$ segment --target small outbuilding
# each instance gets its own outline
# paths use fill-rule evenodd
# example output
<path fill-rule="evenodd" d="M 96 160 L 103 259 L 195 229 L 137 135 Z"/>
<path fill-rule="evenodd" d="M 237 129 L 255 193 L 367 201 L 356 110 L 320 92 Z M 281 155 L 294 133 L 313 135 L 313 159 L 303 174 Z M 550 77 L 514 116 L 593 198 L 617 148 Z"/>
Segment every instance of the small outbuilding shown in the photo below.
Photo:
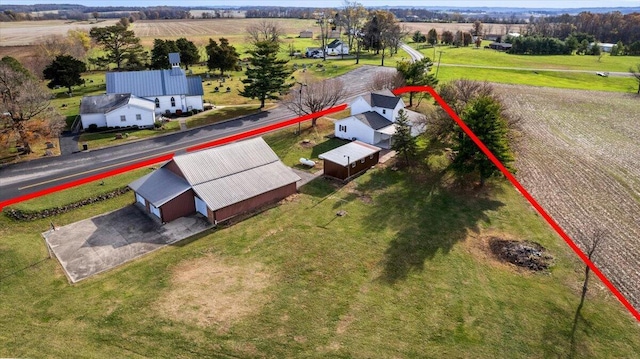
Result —
<path fill-rule="evenodd" d="M 313 31 L 307 29 L 307 30 L 302 31 L 299 33 L 299 37 L 302 38 L 313 38 Z"/>
<path fill-rule="evenodd" d="M 354 141 L 319 155 L 319 158 L 324 161 L 324 176 L 335 178 L 342 180 L 347 180 L 364 172 L 378 163 L 379 159 L 379 155 L 381 148 L 359 141 Z"/>
<path fill-rule="evenodd" d="M 507 51 L 511 49 L 513 45 L 509 43 L 497 42 L 493 42 L 487 46 L 489 47 L 489 48 L 500 51 Z"/>
<path fill-rule="evenodd" d="M 208 218 L 211 223 L 216 223 L 281 200 L 296 192 L 296 182 L 301 179 L 289 167 L 285 166 L 261 137 L 175 157 L 160 168 L 128 185 L 135 193 L 136 204 L 163 223 L 198 212 Z"/>

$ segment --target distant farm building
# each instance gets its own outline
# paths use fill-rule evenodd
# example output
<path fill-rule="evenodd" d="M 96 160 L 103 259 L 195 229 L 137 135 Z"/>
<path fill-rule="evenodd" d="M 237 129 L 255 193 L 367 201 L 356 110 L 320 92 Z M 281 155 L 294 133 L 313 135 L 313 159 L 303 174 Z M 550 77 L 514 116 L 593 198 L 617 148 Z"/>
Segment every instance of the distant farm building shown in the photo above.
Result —
<path fill-rule="evenodd" d="M 299 33 L 299 37 L 302 38 L 313 38 L 313 31 L 309 30 L 304 30 Z"/>
<path fill-rule="evenodd" d="M 296 192 L 296 182 L 301 179 L 290 168 L 285 166 L 261 137 L 210 149 L 177 156 L 157 170 L 133 182 L 129 186 L 134 192 L 137 205 L 161 222 L 168 222 L 197 212 L 207 217 L 210 222 L 214 224 L 278 201 Z"/>
<path fill-rule="evenodd" d="M 511 49 L 512 48 L 512 44 L 508 43 L 498 42 L 493 42 L 489 44 L 488 47 L 489 48 L 500 51 L 507 51 Z"/>
<path fill-rule="evenodd" d="M 328 56 L 329 55 L 333 55 L 331 56 L 340 55 L 345 55 L 349 54 L 349 46 L 345 43 L 340 40 L 334 40 L 326 46 L 325 50 Z"/>

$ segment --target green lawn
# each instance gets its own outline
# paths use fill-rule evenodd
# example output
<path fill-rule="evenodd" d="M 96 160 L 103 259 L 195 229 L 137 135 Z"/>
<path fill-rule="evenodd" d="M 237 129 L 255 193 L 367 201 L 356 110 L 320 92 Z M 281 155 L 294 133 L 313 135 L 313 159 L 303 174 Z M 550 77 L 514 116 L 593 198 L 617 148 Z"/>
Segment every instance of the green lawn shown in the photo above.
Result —
<path fill-rule="evenodd" d="M 0 301 L 0 356 L 13 357 L 332 357 L 336 358 L 409 357 L 539 358 L 544 357 L 635 357 L 640 350 L 640 328 L 624 309 L 594 278 L 576 330 L 572 331 L 584 266 L 510 185 L 494 181 L 484 191 L 464 191 L 451 186 L 448 176 L 442 170 L 442 156 L 435 151 L 430 162 L 431 171 L 394 171 L 390 168 L 372 170 L 343 188 L 321 178 L 311 183 L 292 199 L 234 225 L 158 250 L 129 264 L 70 286 L 55 259 L 49 259 L 39 233 L 48 229 L 50 221 L 63 225 L 132 203 L 133 195 L 125 195 L 50 219 L 16 223 L 0 215 Z M 498 262 L 487 251 L 485 241 L 490 236 L 538 241 L 556 257 L 550 273 L 532 274 Z M 346 216 L 336 217 L 337 210 L 346 210 Z"/>

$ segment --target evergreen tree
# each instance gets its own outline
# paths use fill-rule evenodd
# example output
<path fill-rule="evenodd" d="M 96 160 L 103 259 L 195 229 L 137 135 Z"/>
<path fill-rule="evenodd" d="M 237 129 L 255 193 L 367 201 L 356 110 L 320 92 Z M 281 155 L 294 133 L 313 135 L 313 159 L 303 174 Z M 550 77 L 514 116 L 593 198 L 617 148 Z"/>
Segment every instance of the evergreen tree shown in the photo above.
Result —
<path fill-rule="evenodd" d="M 234 46 L 230 45 L 226 38 L 219 38 L 220 44 L 218 44 L 214 39 L 209 39 L 209 43 L 206 47 L 208 57 L 207 64 L 209 70 L 212 71 L 219 68 L 221 76 L 224 75 L 224 71 L 229 71 L 238 69 L 239 55 Z"/>
<path fill-rule="evenodd" d="M 260 108 L 263 108 L 267 98 L 272 99 L 277 99 L 279 94 L 287 90 L 291 86 L 285 83 L 286 79 L 291 73 L 286 66 L 287 60 L 279 60 L 277 56 L 279 49 L 279 43 L 270 41 L 261 41 L 256 43 L 254 49 L 247 51 L 252 56 L 248 67 L 246 73 L 247 78 L 242 80 L 245 85 L 244 89 L 240 92 L 241 96 L 260 100 Z"/>
<path fill-rule="evenodd" d="M 170 69 L 171 65 L 169 61 L 169 53 L 180 52 L 175 42 L 171 40 L 154 39 L 154 44 L 153 48 L 151 52 L 151 60 L 150 69 Z"/>
<path fill-rule="evenodd" d="M 429 72 L 433 64 L 429 58 L 426 57 L 418 61 L 413 62 L 405 61 L 401 61 L 397 63 L 396 67 L 398 71 L 404 78 L 406 85 L 415 86 L 435 86 L 438 81 L 433 75 L 429 74 Z M 409 92 L 409 107 L 413 107 L 413 98 L 414 92 Z"/>
<path fill-rule="evenodd" d="M 510 149 L 508 138 L 508 129 L 506 120 L 501 116 L 501 106 L 498 101 L 488 96 L 481 96 L 468 104 L 461 116 L 465 123 L 471 130 L 497 158 L 508 168 L 513 160 L 513 155 Z M 500 173 L 498 169 L 470 138 L 458 127 L 459 134 L 455 148 L 458 153 L 453 162 L 453 169 L 460 174 L 477 173 L 480 178 L 480 185 L 484 186 L 485 180 Z"/>
<path fill-rule="evenodd" d="M 437 31 L 435 28 L 431 28 L 433 29 L 430 29 L 427 35 L 427 41 L 430 45 L 434 46 L 436 45 L 438 41 L 438 36 Z"/>
<path fill-rule="evenodd" d="M 142 62 L 140 58 L 144 55 L 144 51 L 140 42 L 140 38 L 136 37 L 134 32 L 119 24 L 105 27 L 95 27 L 90 30 L 90 36 L 98 45 L 102 46 L 106 53 L 106 59 L 111 63 L 115 63 L 118 70 L 125 68 L 128 62 L 137 67 L 137 64 Z"/>
<path fill-rule="evenodd" d="M 188 69 L 190 64 L 191 65 L 197 64 L 200 60 L 200 55 L 197 46 L 193 42 L 188 40 L 185 38 L 178 38 L 175 43 L 180 54 L 181 63 L 185 64 L 185 69 L 189 70 Z"/>
<path fill-rule="evenodd" d="M 404 110 L 400 110 L 395 123 L 396 132 L 391 136 L 391 148 L 397 152 L 404 160 L 405 164 L 409 163 L 411 157 L 415 156 L 417 149 L 416 139 L 411 135 L 411 126 Z"/>
<path fill-rule="evenodd" d="M 62 86 L 67 88 L 70 94 L 72 91 L 72 86 L 82 85 L 84 82 L 81 77 L 81 74 L 86 71 L 86 64 L 83 62 L 76 59 L 71 56 L 61 55 L 55 58 L 53 62 L 44 69 L 43 73 L 45 79 L 52 80 L 46 85 L 50 88 L 54 88 L 56 86 Z"/>

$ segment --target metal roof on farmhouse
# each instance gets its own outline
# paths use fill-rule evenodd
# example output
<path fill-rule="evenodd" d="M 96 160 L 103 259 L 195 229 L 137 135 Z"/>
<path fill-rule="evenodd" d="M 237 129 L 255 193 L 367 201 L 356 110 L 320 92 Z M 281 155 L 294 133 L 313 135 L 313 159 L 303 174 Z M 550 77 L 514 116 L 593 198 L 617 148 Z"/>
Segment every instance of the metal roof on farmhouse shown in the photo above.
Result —
<path fill-rule="evenodd" d="M 368 111 L 363 113 L 355 115 L 353 116 L 357 119 L 373 129 L 376 130 L 386 127 L 394 123 L 387 119 L 378 113 L 374 111 Z"/>
<path fill-rule="evenodd" d="M 81 101 L 80 108 L 80 114 L 107 113 L 128 104 L 140 107 L 145 107 L 153 109 L 155 105 L 152 101 L 138 97 L 129 93 L 117 93 L 113 94 L 107 94 L 92 96 L 84 96 Z"/>
<path fill-rule="evenodd" d="M 180 62 L 180 54 L 178 53 L 173 52 L 168 54 L 169 63 L 172 64 L 179 64 Z"/>
<path fill-rule="evenodd" d="M 190 189 L 191 187 L 186 181 L 169 170 L 164 168 L 160 168 L 145 176 L 129 184 L 129 187 L 139 194 L 156 207 L 158 207 L 164 204 L 179 195 Z"/>
<path fill-rule="evenodd" d="M 182 69 L 176 67 L 169 70 L 153 70 L 141 71 L 119 72 L 110 72 L 106 73 L 106 91 L 108 94 L 117 93 L 132 93 L 140 97 L 148 97 L 174 95 L 203 95 L 203 90 L 200 76 L 187 77 Z M 190 80 L 194 78 L 197 80 Z"/>
<path fill-rule="evenodd" d="M 327 160 L 345 167 L 352 163 L 360 160 L 372 155 L 381 150 L 381 148 L 358 141 L 354 141 L 319 155 L 320 160 L 321 159 Z"/>

